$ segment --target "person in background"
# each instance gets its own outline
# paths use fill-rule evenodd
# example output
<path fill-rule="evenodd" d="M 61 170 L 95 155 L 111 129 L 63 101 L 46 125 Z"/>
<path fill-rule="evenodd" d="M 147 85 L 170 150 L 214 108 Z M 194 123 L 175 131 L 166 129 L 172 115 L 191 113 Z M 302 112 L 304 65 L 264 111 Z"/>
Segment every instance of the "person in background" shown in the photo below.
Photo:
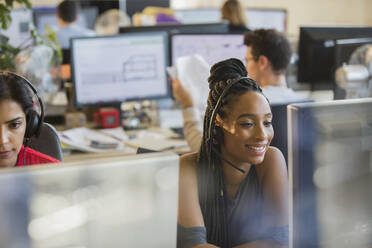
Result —
<path fill-rule="evenodd" d="M 77 21 L 79 14 L 79 7 L 77 1 L 65 0 L 60 3 L 57 7 L 57 17 L 59 29 L 57 31 L 57 42 L 61 45 L 62 49 L 68 49 L 69 47 L 70 38 L 74 37 L 83 36 L 94 36 L 95 32 L 94 31 L 78 25 L 76 21 Z"/>
<path fill-rule="evenodd" d="M 274 134 L 272 123 L 272 115 L 269 103 L 258 84 L 253 80 L 247 77 L 247 72 L 242 62 L 237 59 L 229 59 L 216 63 L 210 70 L 209 85 L 210 91 L 204 121 L 202 144 L 199 152 L 183 155 L 180 159 L 179 196 L 177 247 L 288 247 L 288 182 L 286 165 L 283 155 L 278 148 L 269 146 Z"/>
<path fill-rule="evenodd" d="M 246 33 L 244 37 L 244 43 L 247 47 L 246 55 L 245 57 L 248 76 L 258 82 L 262 88 L 264 93 L 271 103 L 294 101 L 303 99 L 299 96 L 291 89 L 288 87 L 286 81 L 286 71 L 290 61 L 292 53 L 290 44 L 288 40 L 285 36 L 273 29 L 258 29 L 251 32 Z"/>
<path fill-rule="evenodd" d="M 259 29 L 245 34 L 244 39 L 244 43 L 247 47 L 246 58 L 246 68 L 248 72 L 248 76 L 259 83 L 266 97 L 273 103 L 304 100 L 299 96 L 291 89 L 287 87 L 285 73 L 290 61 L 291 55 L 291 49 L 289 41 L 283 35 L 272 29 Z M 177 101 L 181 104 L 184 121 L 184 131 L 185 137 L 192 151 L 198 151 L 200 147 L 202 136 L 202 121 L 198 110 L 195 108 L 193 100 L 188 90 L 177 80 L 172 80 L 172 89 L 173 95 Z"/>
<path fill-rule="evenodd" d="M 221 19 L 223 20 L 227 20 L 229 23 L 229 27 L 230 33 L 242 33 L 250 31 L 247 27 L 247 21 L 244 9 L 240 3 L 239 0 L 227 0 L 223 5 L 221 9 Z"/>
<path fill-rule="evenodd" d="M 24 146 L 24 142 L 31 138 L 36 131 L 35 121 L 42 121 L 34 109 L 34 102 L 29 87 L 22 77 L 10 72 L 0 72 L 0 168 L 6 168 L 38 164 L 51 163 L 56 163 L 60 161 L 32 149 Z"/>

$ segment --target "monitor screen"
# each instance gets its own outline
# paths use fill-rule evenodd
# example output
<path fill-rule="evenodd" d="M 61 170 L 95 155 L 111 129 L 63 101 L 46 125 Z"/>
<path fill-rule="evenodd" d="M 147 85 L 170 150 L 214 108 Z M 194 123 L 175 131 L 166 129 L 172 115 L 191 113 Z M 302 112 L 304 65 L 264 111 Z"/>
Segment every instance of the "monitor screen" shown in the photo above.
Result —
<path fill-rule="evenodd" d="M 221 21 L 221 13 L 220 9 L 216 8 L 196 8 L 194 9 L 180 9 L 174 10 L 174 15 L 176 19 L 182 23 L 186 24 L 205 23 L 213 23 Z"/>
<path fill-rule="evenodd" d="M 315 84 L 318 83 L 324 84 L 326 83 L 331 84 L 334 80 L 334 73 L 337 68 L 335 56 L 335 51 L 336 41 L 338 40 L 354 38 L 368 38 L 372 37 L 372 27 L 301 27 L 300 30 L 299 46 L 298 51 L 299 55 L 297 80 L 300 82 L 307 82 Z"/>
<path fill-rule="evenodd" d="M 58 23 L 56 15 L 56 8 L 45 8 L 39 7 L 41 8 L 33 8 L 33 17 L 36 29 L 41 34 L 45 34 L 45 26 L 48 25 L 51 29 L 56 30 L 58 29 Z M 80 12 L 77 20 L 77 24 L 81 26 L 85 27 L 89 29 L 93 29 L 98 15 L 98 8 L 93 6 L 89 7 L 80 8 Z"/>
<path fill-rule="evenodd" d="M 9 44 L 15 47 L 21 47 L 21 48 L 31 44 L 32 43 L 32 39 L 31 34 L 29 29 L 29 25 L 32 21 L 32 11 L 28 9 L 15 9 L 17 10 L 12 10 L 10 13 L 12 20 L 11 24 L 7 30 L 0 30 L 0 33 L 5 36 L 9 38 Z"/>
<path fill-rule="evenodd" d="M 118 102 L 122 102 L 126 100 L 134 100 L 165 97 L 169 95 L 169 83 L 167 82 L 166 67 L 168 64 L 168 40 L 166 32 L 149 32 L 145 33 L 135 33 L 112 36 L 103 36 L 79 38 L 73 38 L 71 41 L 71 67 L 72 79 L 74 86 L 75 98 L 77 106 L 96 104 L 104 104 Z"/>
<path fill-rule="evenodd" d="M 74 162 L 50 166 L 46 165 L 11 169 L 2 169 L 0 173 L 0 247 L 88 247 L 92 248 L 113 247 L 176 247 L 177 214 L 178 198 L 178 155 L 169 153 L 153 153 L 130 156 L 109 157 L 108 155 L 88 161 Z"/>
<path fill-rule="evenodd" d="M 136 32 L 159 31 L 166 31 L 172 34 L 179 33 L 229 33 L 229 27 L 227 22 L 220 22 L 216 23 L 193 24 L 165 24 L 150 26 L 138 26 L 124 27 L 120 27 L 120 33 Z"/>
<path fill-rule="evenodd" d="M 317 103 L 292 104 L 288 108 L 288 132 L 290 199 L 290 228 L 292 247 L 372 247 L 372 199 L 371 195 L 372 179 L 372 98 L 365 99 L 345 100 Z"/>
<path fill-rule="evenodd" d="M 211 66 L 217 62 L 226 59 L 234 57 L 240 59 L 243 63 L 246 53 L 246 47 L 243 43 L 243 34 L 176 34 L 172 35 L 171 42 L 171 47 L 172 64 L 174 65 L 177 58 L 190 55 L 197 54 L 201 55 L 205 59 L 207 63 Z"/>
<path fill-rule="evenodd" d="M 276 9 L 254 8 L 245 9 L 248 26 L 252 30 L 261 28 L 270 29 L 275 29 L 280 32 L 286 32 L 287 30 L 287 11 L 284 9 Z"/>

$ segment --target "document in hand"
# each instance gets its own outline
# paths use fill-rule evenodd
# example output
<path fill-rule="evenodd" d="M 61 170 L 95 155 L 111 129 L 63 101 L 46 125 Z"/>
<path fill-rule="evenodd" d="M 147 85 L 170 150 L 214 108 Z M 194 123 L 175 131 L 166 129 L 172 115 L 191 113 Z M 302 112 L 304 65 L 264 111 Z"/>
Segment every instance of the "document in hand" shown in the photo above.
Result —
<path fill-rule="evenodd" d="M 195 54 L 195 55 L 179 57 L 176 61 L 177 76 L 180 81 L 190 92 L 193 97 L 194 102 L 198 109 L 203 113 L 206 107 L 209 90 L 208 80 L 210 67 L 206 61 L 199 55 Z"/>

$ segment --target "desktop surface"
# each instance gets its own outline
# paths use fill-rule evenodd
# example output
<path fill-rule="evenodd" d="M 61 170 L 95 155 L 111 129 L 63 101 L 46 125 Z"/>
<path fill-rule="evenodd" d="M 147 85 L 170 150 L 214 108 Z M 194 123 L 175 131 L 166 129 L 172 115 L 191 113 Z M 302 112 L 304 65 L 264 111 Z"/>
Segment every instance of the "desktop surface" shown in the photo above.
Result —
<path fill-rule="evenodd" d="M 48 166 L 35 166 L 19 169 L 4 169 L 0 173 L 0 247 L 7 247 L 176 247 L 177 210 L 178 200 L 178 156 L 171 153 L 157 153 L 123 157 L 106 158 Z"/>

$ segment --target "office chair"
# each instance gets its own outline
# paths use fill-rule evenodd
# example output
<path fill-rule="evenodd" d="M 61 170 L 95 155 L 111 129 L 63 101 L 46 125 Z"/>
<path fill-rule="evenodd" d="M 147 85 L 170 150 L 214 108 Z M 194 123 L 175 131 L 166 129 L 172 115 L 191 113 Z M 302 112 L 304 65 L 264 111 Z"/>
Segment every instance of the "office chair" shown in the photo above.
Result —
<path fill-rule="evenodd" d="M 53 126 L 49 124 L 44 122 L 41 127 L 40 134 L 38 137 L 32 137 L 30 142 L 29 147 L 44 154 L 48 155 L 61 161 L 62 162 L 63 161 L 63 157 L 61 145 L 57 132 Z"/>

